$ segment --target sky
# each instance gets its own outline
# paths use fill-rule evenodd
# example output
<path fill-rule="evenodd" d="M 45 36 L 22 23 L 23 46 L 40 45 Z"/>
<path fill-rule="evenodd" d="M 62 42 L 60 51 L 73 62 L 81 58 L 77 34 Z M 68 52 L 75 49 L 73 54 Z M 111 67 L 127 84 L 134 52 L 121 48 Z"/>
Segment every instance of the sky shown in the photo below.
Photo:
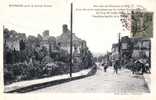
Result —
<path fill-rule="evenodd" d="M 27 36 L 32 35 L 37 36 L 37 34 L 42 34 L 43 31 L 48 29 L 49 31 L 50 29 L 50 35 L 53 36 L 57 36 L 61 34 L 62 34 L 62 26 L 63 24 L 67 24 L 70 29 L 70 1 L 66 0 L 63 1 L 59 0 L 44 0 L 44 4 L 52 5 L 52 7 L 38 7 L 34 8 L 28 7 L 7 7 L 7 4 L 6 6 L 3 13 L 4 22 L 4 26 L 7 28 L 15 30 L 18 32 L 22 33 L 26 33 Z M 74 9 L 73 16 L 73 33 L 74 33 L 80 38 L 87 41 L 87 46 L 88 46 L 92 53 L 99 54 L 103 54 L 107 52 L 107 51 L 111 51 L 112 43 L 117 43 L 118 41 L 118 34 L 119 32 L 123 33 L 120 35 L 127 35 L 128 33 L 127 31 L 123 31 L 122 25 L 119 19 L 120 18 L 96 18 L 91 16 L 96 12 L 84 11 L 78 11 L 75 9 L 80 8 L 89 8 L 93 6 L 94 2 L 94 0 L 91 2 L 77 2 L 73 0 L 73 5 Z M 33 3 L 27 2 L 24 4 L 36 4 L 36 2 Z M 9 2 L 12 4 L 17 0 L 13 0 Z M 43 4 L 43 2 L 39 2 L 38 4 Z M 18 2 L 19 4 L 22 2 Z"/>

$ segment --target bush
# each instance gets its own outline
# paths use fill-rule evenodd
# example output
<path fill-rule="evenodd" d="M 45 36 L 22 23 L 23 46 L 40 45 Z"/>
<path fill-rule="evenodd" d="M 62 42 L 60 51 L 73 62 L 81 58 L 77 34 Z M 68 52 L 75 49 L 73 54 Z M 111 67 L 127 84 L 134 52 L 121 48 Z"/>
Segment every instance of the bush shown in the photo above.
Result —
<path fill-rule="evenodd" d="M 5 64 L 4 69 L 4 83 L 6 84 L 17 81 L 28 80 L 37 78 L 41 78 L 43 76 L 42 73 L 43 75 L 42 65 L 38 63 L 34 64 L 35 65 L 20 63 L 16 64 Z"/>
<path fill-rule="evenodd" d="M 64 74 L 69 73 L 69 68 L 67 64 L 63 62 L 62 62 L 58 61 L 60 62 L 56 62 L 45 64 L 47 65 L 43 68 L 44 74 L 44 76 L 51 76 Z"/>

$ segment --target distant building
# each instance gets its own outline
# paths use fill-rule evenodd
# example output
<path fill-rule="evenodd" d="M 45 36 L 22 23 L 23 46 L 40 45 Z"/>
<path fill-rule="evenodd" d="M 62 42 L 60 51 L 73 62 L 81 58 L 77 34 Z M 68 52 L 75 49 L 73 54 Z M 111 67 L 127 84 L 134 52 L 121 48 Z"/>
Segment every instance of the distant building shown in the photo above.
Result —
<path fill-rule="evenodd" d="M 130 61 L 128 60 L 132 57 L 133 47 L 133 42 L 130 40 L 132 39 L 127 36 L 125 36 L 121 38 L 120 45 L 121 46 L 120 49 L 120 59 L 122 63 L 122 64 L 126 64 L 128 62 L 126 61 Z"/>
<path fill-rule="evenodd" d="M 8 49 L 13 50 L 20 51 L 20 47 L 19 40 L 9 39 L 7 41 L 6 39 L 5 45 Z"/>
<path fill-rule="evenodd" d="M 18 33 L 18 38 L 21 42 L 21 40 L 26 41 L 26 37 L 25 33 Z"/>
<path fill-rule="evenodd" d="M 25 41 L 26 40 L 26 36 L 25 33 L 17 33 L 17 32 L 13 30 L 9 31 L 8 29 L 5 29 L 4 34 L 6 37 L 4 39 L 4 46 L 11 50 L 21 51 L 20 50 L 20 43 L 21 41 Z"/>
<path fill-rule="evenodd" d="M 102 64 L 112 65 L 111 64 L 112 56 L 112 53 L 111 52 L 107 52 L 102 58 Z"/>
<path fill-rule="evenodd" d="M 51 52 L 56 49 L 56 38 L 52 36 L 51 36 L 46 39 L 48 40 L 44 40 L 44 39 L 40 42 L 40 46 L 41 48 L 44 47 L 49 51 L 47 52 L 51 51 Z"/>
<path fill-rule="evenodd" d="M 70 43 L 71 33 L 66 24 L 64 24 L 62 29 L 62 33 L 60 36 L 56 37 L 50 36 L 49 34 L 49 30 L 45 30 L 42 34 L 41 36 L 39 33 L 37 37 L 30 35 L 27 38 L 26 35 L 23 33 L 17 33 L 16 31 L 12 30 L 10 31 L 7 29 L 4 30 L 4 45 L 7 50 L 11 50 L 22 51 L 22 50 L 28 53 L 29 56 L 31 56 L 35 53 L 38 53 L 44 51 L 45 54 L 44 55 L 55 57 L 58 59 L 60 56 L 60 58 L 67 57 L 69 58 L 70 50 Z M 82 56 L 84 57 L 87 53 L 88 49 L 85 41 L 79 38 L 73 33 L 73 42 L 72 46 L 73 52 L 73 62 L 80 64 Z"/>
<path fill-rule="evenodd" d="M 41 36 L 37 36 L 41 39 L 40 42 L 40 46 L 41 48 L 45 47 L 48 51 L 49 52 L 54 52 L 52 51 L 56 50 L 56 38 L 52 36 L 49 36 L 49 30 L 45 30 L 43 33 L 43 34 L 42 38 Z"/>
<path fill-rule="evenodd" d="M 36 46 L 38 42 L 37 40 L 36 42 L 36 37 L 31 35 L 29 35 L 26 42 L 26 47 L 30 49 L 32 49 L 36 48 Z"/>
<path fill-rule="evenodd" d="M 150 39 L 144 38 L 133 38 L 131 39 L 134 45 L 133 46 L 133 50 L 132 57 L 135 58 L 139 58 L 150 57 L 151 48 L 150 50 L 151 43 Z"/>
<path fill-rule="evenodd" d="M 43 36 L 43 40 L 48 40 L 49 36 L 49 30 L 45 30 L 42 34 Z"/>
<path fill-rule="evenodd" d="M 130 58 L 137 59 L 143 58 L 148 59 L 150 59 L 151 46 L 151 42 L 149 38 L 145 38 L 135 37 L 130 38 L 127 36 L 121 38 L 120 47 L 120 55 L 119 53 L 119 44 L 117 43 L 112 45 L 112 54 L 111 56 L 112 60 L 117 60 L 119 59 L 119 55 L 121 59 L 119 60 L 122 60 L 123 65 L 124 64 L 128 62 Z"/>
<path fill-rule="evenodd" d="M 61 48 L 62 49 L 66 50 L 69 54 L 70 52 L 70 38 L 71 34 L 70 30 L 69 30 L 67 25 L 65 23 L 63 26 L 63 31 L 61 35 L 56 38 L 57 43 Z M 80 52 L 80 48 L 83 46 L 81 45 L 86 46 L 86 42 L 83 40 L 79 38 L 73 33 L 72 37 L 73 35 L 73 48 L 72 48 L 74 52 L 76 50 L 79 54 Z"/>
<path fill-rule="evenodd" d="M 120 59 L 119 58 L 119 44 L 118 43 L 114 43 L 113 45 L 112 43 L 112 49 L 111 53 L 112 51 L 111 57 L 112 61 Z"/>

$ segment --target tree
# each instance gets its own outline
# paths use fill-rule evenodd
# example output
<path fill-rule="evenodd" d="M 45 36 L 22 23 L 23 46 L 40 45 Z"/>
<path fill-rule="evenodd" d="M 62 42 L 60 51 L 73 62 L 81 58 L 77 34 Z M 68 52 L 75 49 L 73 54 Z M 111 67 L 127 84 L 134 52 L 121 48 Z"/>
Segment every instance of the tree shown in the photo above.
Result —
<path fill-rule="evenodd" d="M 24 50 L 25 48 L 25 43 L 22 39 L 20 42 L 20 50 Z"/>
<path fill-rule="evenodd" d="M 86 46 L 85 48 L 81 48 L 80 51 L 81 62 L 81 66 L 83 66 L 83 68 L 88 68 L 92 66 L 93 64 L 93 58 L 92 54 L 88 48 Z"/>
<path fill-rule="evenodd" d="M 5 39 L 9 38 L 9 31 L 6 27 L 3 31 L 4 36 L 4 40 Z"/>

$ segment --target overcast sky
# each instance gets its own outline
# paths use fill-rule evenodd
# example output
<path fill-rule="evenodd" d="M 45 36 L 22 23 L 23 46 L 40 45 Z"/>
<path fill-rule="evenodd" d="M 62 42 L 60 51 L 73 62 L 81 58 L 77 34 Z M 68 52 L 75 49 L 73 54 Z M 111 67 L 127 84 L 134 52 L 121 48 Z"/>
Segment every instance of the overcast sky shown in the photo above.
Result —
<path fill-rule="evenodd" d="M 70 2 L 67 0 L 62 1 L 64 0 L 59 1 L 55 0 L 54 1 L 50 0 L 46 0 L 45 4 L 51 4 L 52 6 L 53 7 L 41 8 L 25 8 L 11 7 L 13 8 L 6 7 L 4 14 L 4 22 L 5 27 L 16 30 L 17 32 L 26 33 L 26 35 L 33 35 L 37 36 L 38 33 L 42 34 L 43 31 L 47 29 L 50 30 L 50 35 L 55 36 L 59 36 L 62 32 L 62 26 L 63 24 L 67 24 L 70 29 Z M 88 12 L 84 11 L 80 12 L 81 11 L 76 11 L 77 8 L 89 8 L 93 6 L 94 2 L 87 2 L 82 1 L 84 2 L 74 2 L 73 4 L 74 8 L 73 23 L 73 31 L 76 35 L 82 39 L 86 40 L 89 48 L 93 53 L 106 53 L 106 52 L 111 50 L 112 43 L 113 43 L 117 42 L 118 38 L 118 33 L 120 32 L 124 34 L 126 34 L 129 32 L 121 30 L 123 29 L 120 20 L 117 18 L 96 18 L 92 17 L 93 12 Z"/>

